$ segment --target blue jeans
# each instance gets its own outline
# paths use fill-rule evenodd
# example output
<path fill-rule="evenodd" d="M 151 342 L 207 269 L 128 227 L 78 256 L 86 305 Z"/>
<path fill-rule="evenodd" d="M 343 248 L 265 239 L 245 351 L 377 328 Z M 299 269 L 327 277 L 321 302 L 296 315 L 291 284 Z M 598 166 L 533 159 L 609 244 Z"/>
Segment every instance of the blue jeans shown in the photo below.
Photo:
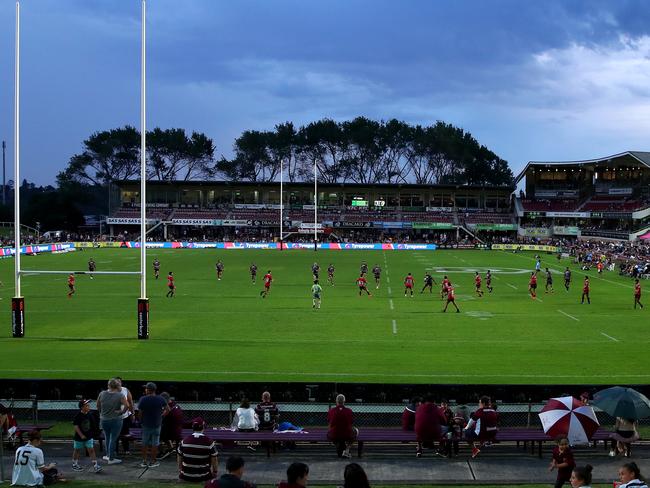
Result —
<path fill-rule="evenodd" d="M 111 459 L 115 458 L 116 448 L 117 443 L 121 430 L 123 421 L 121 417 L 117 419 L 101 420 L 101 427 L 104 432 L 106 443 L 106 450 L 107 456 Z"/>

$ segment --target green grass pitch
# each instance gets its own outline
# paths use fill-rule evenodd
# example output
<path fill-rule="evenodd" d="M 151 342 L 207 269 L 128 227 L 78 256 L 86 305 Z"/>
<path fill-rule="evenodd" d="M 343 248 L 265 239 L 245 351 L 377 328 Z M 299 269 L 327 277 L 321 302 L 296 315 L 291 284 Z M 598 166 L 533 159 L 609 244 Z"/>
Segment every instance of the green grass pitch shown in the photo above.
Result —
<path fill-rule="evenodd" d="M 65 275 L 36 275 L 23 277 L 23 294 L 26 298 L 26 337 L 11 339 L 10 298 L 13 294 L 13 259 L 0 260 L 2 332 L 0 336 L 0 378 L 51 378 L 104 379 L 116 374 L 141 379 L 208 381 L 322 381 L 379 383 L 570 384 L 647 383 L 650 377 L 646 310 L 633 310 L 632 281 L 607 271 L 601 278 L 592 270 L 592 305 L 580 305 L 583 273 L 566 258 L 560 264 L 554 256 L 543 254 L 543 265 L 554 269 L 555 294 L 544 295 L 545 276 L 540 275 L 538 300 L 534 301 L 527 294 L 528 278 L 534 264 L 533 254 L 495 251 L 350 251 L 148 250 L 148 294 L 151 300 L 149 341 L 136 340 L 136 299 L 139 294 L 138 276 L 77 276 L 77 294 L 68 300 Z M 85 270 L 88 258 L 95 257 L 99 271 L 139 270 L 139 250 L 105 249 L 72 253 L 23 257 L 23 269 Z M 419 293 L 426 269 L 431 270 L 438 283 L 446 272 L 455 285 L 461 313 L 443 312 L 438 286 L 433 295 Z M 336 286 L 326 285 L 326 272 L 320 273 L 324 290 L 321 310 L 311 309 L 311 265 L 316 259 L 324 271 L 330 262 L 336 266 Z M 371 267 L 376 263 L 383 268 L 382 285 L 377 291 L 370 275 L 372 298 L 358 296 L 355 282 L 362 259 Z M 473 269 L 482 273 L 492 268 L 494 292 L 478 299 L 473 292 Z M 402 282 L 408 271 L 416 276 L 416 297 L 404 298 Z M 261 299 L 261 277 L 270 268 L 275 278 L 269 298 Z M 166 272 L 174 271 L 178 297 L 166 299 Z M 568 264 L 574 273 L 570 293 L 564 291 L 560 270 Z M 160 280 L 153 280 L 150 264 L 156 255 L 162 263 Z M 247 268 L 254 261 L 259 267 L 257 285 L 252 285 Z M 215 263 L 220 257 L 226 266 L 222 281 L 216 280 Z"/>

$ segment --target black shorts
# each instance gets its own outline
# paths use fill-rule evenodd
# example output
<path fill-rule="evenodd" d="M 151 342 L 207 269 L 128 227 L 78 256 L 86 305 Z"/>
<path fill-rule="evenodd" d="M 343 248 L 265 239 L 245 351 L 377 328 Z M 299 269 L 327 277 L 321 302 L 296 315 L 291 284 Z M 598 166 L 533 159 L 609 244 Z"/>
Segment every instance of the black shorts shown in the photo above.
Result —
<path fill-rule="evenodd" d="M 531 289 L 535 289 L 537 288 L 537 284 L 531 284 L 530 287 Z"/>

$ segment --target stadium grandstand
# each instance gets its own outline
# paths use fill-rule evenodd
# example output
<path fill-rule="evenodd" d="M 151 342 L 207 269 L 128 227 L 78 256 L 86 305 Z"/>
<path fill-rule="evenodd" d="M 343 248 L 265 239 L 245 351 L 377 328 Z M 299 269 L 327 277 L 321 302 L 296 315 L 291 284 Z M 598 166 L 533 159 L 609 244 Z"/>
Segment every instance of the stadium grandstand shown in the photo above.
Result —
<path fill-rule="evenodd" d="M 517 228 L 511 203 L 514 187 L 490 187 L 443 185 L 344 184 L 319 184 L 317 217 L 318 231 L 322 240 L 345 240 L 351 237 L 375 240 L 409 239 L 428 240 L 474 238 L 476 233 L 485 231 L 515 234 Z M 147 219 L 152 226 L 149 231 L 150 235 L 165 239 L 215 237 L 279 239 L 280 211 L 279 183 L 190 181 L 186 182 L 149 182 L 147 194 Z M 313 183 L 292 183 L 285 186 L 283 198 L 283 238 L 287 240 L 312 238 L 314 226 Z M 139 181 L 121 181 L 114 186 L 112 202 L 117 202 L 107 221 L 112 236 L 139 232 Z M 354 235 L 363 230 L 364 237 Z"/>
<path fill-rule="evenodd" d="M 634 240 L 647 234 L 650 229 L 650 152 L 628 151 L 611 156 L 591 160 L 556 162 L 530 161 L 516 178 L 516 184 L 524 188 L 515 199 L 515 211 L 519 221 L 519 236 L 545 238 L 556 236 L 577 236 L 588 238 Z"/>

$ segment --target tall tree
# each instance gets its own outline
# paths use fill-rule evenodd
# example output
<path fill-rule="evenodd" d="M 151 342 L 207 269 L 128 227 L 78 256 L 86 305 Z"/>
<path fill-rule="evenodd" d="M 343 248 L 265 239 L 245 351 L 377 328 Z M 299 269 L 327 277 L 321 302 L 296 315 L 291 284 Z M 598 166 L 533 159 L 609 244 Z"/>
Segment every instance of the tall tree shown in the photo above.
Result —
<path fill-rule="evenodd" d="M 83 152 L 72 156 L 66 169 L 57 175 L 57 179 L 62 182 L 71 181 L 105 186 L 116 180 L 124 180 L 136 177 L 140 173 L 139 161 L 140 139 L 139 133 L 134 127 L 126 126 L 125 127 L 101 132 L 96 132 L 83 142 L 84 148 Z"/>
<path fill-rule="evenodd" d="M 157 128 L 147 134 L 148 170 L 148 178 L 169 181 L 183 181 L 208 178 L 214 173 L 214 146 L 212 140 L 203 134 L 194 132 L 188 137 L 184 129 L 164 129 Z"/>

